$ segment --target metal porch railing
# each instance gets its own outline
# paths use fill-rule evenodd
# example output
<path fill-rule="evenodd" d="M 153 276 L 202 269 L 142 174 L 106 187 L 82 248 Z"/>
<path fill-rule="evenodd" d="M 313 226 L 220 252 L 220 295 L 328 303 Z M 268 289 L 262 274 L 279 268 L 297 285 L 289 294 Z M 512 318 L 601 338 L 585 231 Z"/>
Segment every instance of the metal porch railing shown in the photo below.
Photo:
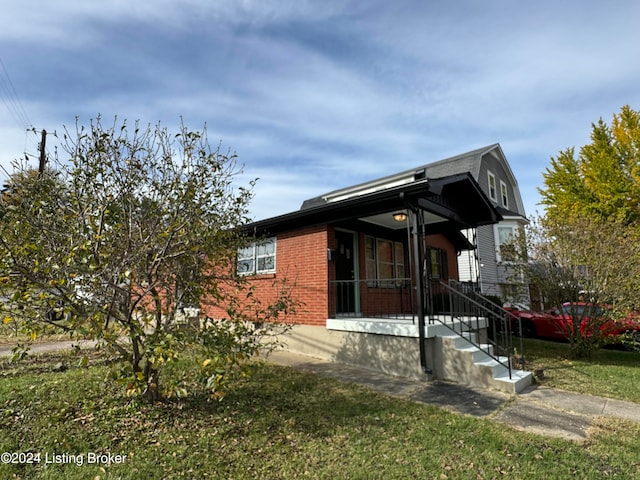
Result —
<path fill-rule="evenodd" d="M 515 320 L 519 320 L 506 310 L 490 301 L 460 282 L 450 280 L 448 284 L 435 279 L 432 283 L 431 301 L 438 299 L 440 304 L 432 304 L 433 310 L 441 314 L 433 317 L 438 321 L 457 334 L 465 337 L 467 341 L 484 352 L 490 357 L 507 368 L 511 379 L 513 366 L 512 357 L 514 353 L 513 336 L 513 325 Z M 469 338 L 464 332 L 478 332 L 486 325 L 487 334 L 486 343 L 479 340 Z M 451 315 L 452 322 L 443 321 L 439 315 Z M 522 360 L 522 368 L 524 368 L 524 361 L 522 355 L 522 338 L 520 337 L 519 349 Z M 444 306 L 447 301 L 449 306 Z"/>
<path fill-rule="evenodd" d="M 329 282 L 329 313 L 331 318 L 340 317 L 359 317 L 393 319 L 413 319 L 414 305 L 411 280 L 407 278 L 401 279 L 377 280 L 342 280 Z"/>
<path fill-rule="evenodd" d="M 496 337 L 501 344 L 509 344 L 511 353 L 518 353 L 520 366 L 524 368 L 523 336 L 518 332 L 522 332 L 521 318 L 515 315 L 510 311 L 496 304 L 480 294 L 477 289 L 469 288 L 469 283 L 460 282 L 453 280 L 449 280 L 449 285 L 465 294 L 482 305 L 488 310 L 492 312 L 488 326 L 490 338 Z M 513 348 L 513 339 L 515 333 L 517 340 L 517 350 Z"/>
<path fill-rule="evenodd" d="M 440 323 L 478 348 L 508 369 L 510 379 L 512 372 L 512 356 L 514 352 L 513 337 L 514 325 L 519 319 L 506 310 L 484 298 L 468 284 L 450 280 L 448 284 L 436 278 L 429 282 L 428 293 L 425 297 L 427 314 L 425 320 L 429 324 Z M 388 280 L 349 280 L 329 282 L 329 318 L 343 317 L 366 318 L 417 321 L 415 298 L 411 278 Z M 467 332 L 478 332 L 487 331 L 486 339 L 471 339 Z M 519 352 L 522 359 L 522 340 L 520 336 Z"/>

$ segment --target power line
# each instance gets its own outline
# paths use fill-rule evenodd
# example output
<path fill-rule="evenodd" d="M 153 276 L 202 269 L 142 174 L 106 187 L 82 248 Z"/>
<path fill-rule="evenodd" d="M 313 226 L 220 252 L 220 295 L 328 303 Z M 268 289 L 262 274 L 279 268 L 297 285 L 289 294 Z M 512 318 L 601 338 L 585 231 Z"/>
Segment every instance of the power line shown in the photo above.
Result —
<path fill-rule="evenodd" d="M 0 75 L 0 92 L 3 102 L 20 128 L 25 130 L 29 128 L 32 124 L 19 98 L 15 88 L 4 63 L 0 56 L 0 65 L 2 68 L 2 75 Z"/>
<path fill-rule="evenodd" d="M 31 122 L 27 113 L 22 104 L 4 63 L 0 56 L 0 64 L 1 68 L 0 75 L 0 95 L 4 104 L 16 123 L 25 133 L 25 149 L 24 153 L 26 157 L 34 157 L 35 155 L 27 153 L 26 141 L 30 131 L 35 136 L 31 138 L 33 145 L 40 153 L 40 168 L 42 168 L 43 162 L 43 155 L 45 151 L 46 131 L 42 130 L 42 138 L 38 143 L 38 133 Z"/>

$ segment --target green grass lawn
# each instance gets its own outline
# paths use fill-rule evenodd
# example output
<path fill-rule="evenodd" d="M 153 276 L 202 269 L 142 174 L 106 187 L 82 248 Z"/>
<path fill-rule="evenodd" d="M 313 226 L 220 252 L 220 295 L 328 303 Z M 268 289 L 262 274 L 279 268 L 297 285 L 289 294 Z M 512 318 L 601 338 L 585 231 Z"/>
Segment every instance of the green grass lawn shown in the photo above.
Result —
<path fill-rule="evenodd" d="M 123 387 L 109 379 L 109 367 L 94 357 L 87 368 L 77 366 L 77 358 L 59 354 L 39 357 L 18 366 L 0 360 L 0 452 L 40 454 L 40 463 L 0 464 L 0 478 L 43 479 L 136 479 L 185 478 L 276 479 L 280 478 L 341 479 L 563 479 L 640 478 L 640 425 L 614 420 L 601 420 L 591 429 L 588 442 L 581 444 L 519 432 L 493 421 L 455 414 L 438 408 L 379 394 L 367 389 L 283 367 L 258 364 L 253 377 L 219 404 L 198 393 L 180 401 L 150 404 L 125 396 Z M 565 389 L 580 384 L 580 380 L 569 381 L 560 377 L 589 375 L 608 363 L 634 378 L 636 368 L 623 352 L 607 352 L 593 365 L 566 365 L 555 345 L 540 344 L 531 348 L 532 363 L 544 367 L 549 382 Z M 88 464 L 97 454 L 111 455 L 112 464 Z M 52 367 L 62 363 L 70 367 L 62 372 Z M 604 380 L 585 382 L 593 388 Z"/>
<path fill-rule="evenodd" d="M 572 360 L 567 343 L 528 339 L 524 339 L 524 346 L 525 357 L 527 362 L 526 369 L 532 371 L 539 369 L 544 370 L 544 377 L 540 379 L 539 383 L 550 387 L 630 401 L 640 403 L 640 352 L 630 352 L 605 349 L 597 350 L 590 360 Z"/>

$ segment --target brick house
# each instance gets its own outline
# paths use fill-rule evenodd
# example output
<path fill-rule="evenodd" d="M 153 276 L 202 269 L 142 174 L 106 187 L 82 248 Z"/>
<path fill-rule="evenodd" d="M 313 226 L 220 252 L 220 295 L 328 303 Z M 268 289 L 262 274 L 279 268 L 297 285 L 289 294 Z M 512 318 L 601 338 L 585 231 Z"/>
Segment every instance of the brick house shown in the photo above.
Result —
<path fill-rule="evenodd" d="M 238 272 L 249 276 L 257 295 L 267 298 L 274 293 L 274 282 L 285 278 L 295 283 L 294 296 L 305 305 L 291 320 L 295 325 L 287 341 L 288 349 L 341 362 L 363 365 L 397 375 L 449 379 L 487 387 L 486 373 L 473 371 L 459 375 L 459 363 L 469 363 L 468 358 L 456 359 L 457 353 L 447 346 L 457 338 L 468 339 L 480 352 L 484 348 L 500 367 L 506 362 L 486 342 L 487 314 L 470 316 L 468 312 L 474 300 L 451 290 L 450 283 L 459 280 L 458 258 L 461 253 L 476 248 L 461 231 L 495 224 L 503 218 L 470 173 L 464 172 L 437 178 L 428 178 L 424 167 L 413 171 L 344 189 L 305 201 L 299 210 L 283 215 L 254 222 L 246 226 L 246 232 L 261 240 L 238 253 Z M 437 298 L 451 299 L 453 295 L 467 302 L 464 313 L 446 312 L 449 301 L 438 303 Z M 521 378 L 511 382 L 514 370 L 507 364 L 509 380 L 507 388 L 498 383 L 497 388 L 510 391 L 521 389 Z"/>

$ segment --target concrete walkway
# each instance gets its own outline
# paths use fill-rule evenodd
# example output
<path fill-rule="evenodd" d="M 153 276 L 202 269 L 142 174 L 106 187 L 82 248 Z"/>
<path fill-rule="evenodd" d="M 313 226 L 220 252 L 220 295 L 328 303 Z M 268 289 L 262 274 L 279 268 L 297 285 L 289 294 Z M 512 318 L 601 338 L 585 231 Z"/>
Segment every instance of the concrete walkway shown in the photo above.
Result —
<path fill-rule="evenodd" d="M 71 350 L 77 346 L 82 349 L 93 348 L 96 343 L 95 341 L 83 340 L 74 340 L 72 341 L 64 340 L 62 341 L 34 343 L 30 345 L 29 354 L 32 355 L 41 353 L 45 353 L 57 351 Z M 0 345 L 0 357 L 12 355 L 12 350 L 15 346 L 15 344 L 6 344 L 4 345 Z"/>
<path fill-rule="evenodd" d="M 517 429 L 552 437 L 557 437 L 581 442 L 587 438 L 587 430 L 596 417 L 615 417 L 640 423 L 640 404 L 574 393 L 543 387 L 532 386 L 516 396 L 500 392 L 468 387 L 447 382 L 428 382 L 386 375 L 376 371 L 336 363 L 286 351 L 277 351 L 270 355 L 266 361 L 296 368 L 351 383 L 360 384 L 381 392 L 444 408 L 454 412 L 490 419 L 507 424 Z"/>

